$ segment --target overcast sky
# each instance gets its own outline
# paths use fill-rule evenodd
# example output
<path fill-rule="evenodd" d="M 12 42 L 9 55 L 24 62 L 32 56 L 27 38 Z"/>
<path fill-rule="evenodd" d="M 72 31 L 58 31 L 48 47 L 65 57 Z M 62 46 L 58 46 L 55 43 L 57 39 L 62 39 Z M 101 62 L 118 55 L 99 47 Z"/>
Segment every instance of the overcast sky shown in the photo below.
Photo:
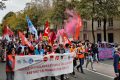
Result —
<path fill-rule="evenodd" d="M 0 24 L 2 20 L 2 19 L 7 13 L 11 11 L 16 12 L 24 9 L 25 7 L 25 5 L 26 3 L 32 1 L 30 0 L 9 0 L 5 2 L 6 6 L 6 9 L 2 10 L 0 10 Z M 1 1 L 2 0 L 0 0 L 0 1 Z"/>

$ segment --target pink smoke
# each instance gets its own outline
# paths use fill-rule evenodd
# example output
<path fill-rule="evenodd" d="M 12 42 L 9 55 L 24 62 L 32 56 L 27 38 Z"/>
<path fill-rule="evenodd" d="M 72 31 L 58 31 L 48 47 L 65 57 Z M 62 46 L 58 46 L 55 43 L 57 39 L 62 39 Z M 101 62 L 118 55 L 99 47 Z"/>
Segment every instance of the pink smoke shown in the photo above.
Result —
<path fill-rule="evenodd" d="M 77 19 L 78 21 L 75 11 L 67 9 L 66 10 L 65 12 L 68 16 L 68 18 L 64 26 L 65 30 L 65 32 L 66 32 L 68 36 L 73 36 L 75 32 L 75 30 L 77 23 Z"/>

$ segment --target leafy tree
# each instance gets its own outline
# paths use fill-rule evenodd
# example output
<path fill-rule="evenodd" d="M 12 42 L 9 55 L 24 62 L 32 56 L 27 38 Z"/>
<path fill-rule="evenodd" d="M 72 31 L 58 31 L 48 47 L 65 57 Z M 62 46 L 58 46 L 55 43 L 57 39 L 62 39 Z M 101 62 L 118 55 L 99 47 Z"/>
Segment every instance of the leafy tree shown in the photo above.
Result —
<path fill-rule="evenodd" d="M 110 19 L 111 17 L 114 18 L 115 16 L 119 16 L 120 13 L 119 9 L 120 5 L 120 1 L 118 0 L 99 0 L 98 5 L 97 3 L 98 9 L 96 11 L 98 18 L 99 16 L 102 20 L 103 18 L 104 26 L 103 24 L 104 34 L 104 41 L 106 41 L 106 23 L 109 17 Z"/>
<path fill-rule="evenodd" d="M 93 39 L 95 43 L 94 28 L 94 24 L 93 26 L 94 20 L 100 19 L 103 20 L 104 24 L 103 29 L 104 27 L 104 41 L 106 41 L 106 23 L 108 18 L 111 17 L 119 16 L 120 10 L 119 12 L 120 1 L 118 0 L 79 0 L 81 1 L 76 0 L 72 0 L 75 7 L 77 11 L 79 11 L 82 17 L 82 18 L 87 19 L 92 19 L 92 29 Z"/>
<path fill-rule="evenodd" d="M 4 4 L 1 0 L 0 2 L 0 8 L 2 11 L 5 7 L 6 9 L 5 2 Z"/>
<path fill-rule="evenodd" d="M 16 14 L 13 12 L 9 12 L 3 17 L 3 21 L 9 17 L 13 16 L 14 15 Z"/>
<path fill-rule="evenodd" d="M 64 22 L 65 17 L 66 17 L 64 13 L 65 10 L 68 4 L 66 1 L 67 0 L 56 0 L 58 1 L 54 0 L 53 4 L 54 8 L 53 12 L 52 21 L 58 26 L 63 24 Z"/>

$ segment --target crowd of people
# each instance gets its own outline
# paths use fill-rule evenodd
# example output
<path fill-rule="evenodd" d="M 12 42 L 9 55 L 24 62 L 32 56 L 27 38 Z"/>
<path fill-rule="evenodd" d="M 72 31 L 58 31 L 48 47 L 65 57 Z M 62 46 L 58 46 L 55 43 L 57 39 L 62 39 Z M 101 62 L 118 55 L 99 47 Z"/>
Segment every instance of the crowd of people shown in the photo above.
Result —
<path fill-rule="evenodd" d="M 32 50 L 26 45 L 22 45 L 21 41 L 12 41 L 8 42 L 5 40 L 1 40 L 0 45 L 0 50 L 1 48 L 0 55 L 1 61 L 6 61 L 6 73 L 7 79 L 5 80 L 14 80 L 14 76 L 15 56 L 19 56 L 32 55 L 40 55 L 44 56 L 50 54 L 63 54 L 75 52 L 74 61 L 73 59 L 73 64 L 74 68 L 73 69 L 73 73 L 72 73 L 74 77 L 76 77 L 75 72 L 75 68 L 78 72 L 79 71 L 84 74 L 83 66 L 84 64 L 84 60 L 86 60 L 86 68 L 87 68 L 89 63 L 91 63 L 91 69 L 94 70 L 93 63 L 94 59 L 97 63 L 98 61 L 98 50 L 97 45 L 93 44 L 88 41 L 87 42 L 83 42 L 68 44 L 59 44 L 56 42 L 52 45 L 51 45 L 45 41 L 40 41 L 42 42 L 36 43 L 34 40 L 32 43 L 35 47 L 34 46 L 34 50 Z M 68 78 L 68 74 L 64 74 L 59 77 L 61 78 L 59 79 L 64 80 Z M 55 77 L 51 77 L 52 80 L 55 80 Z"/>

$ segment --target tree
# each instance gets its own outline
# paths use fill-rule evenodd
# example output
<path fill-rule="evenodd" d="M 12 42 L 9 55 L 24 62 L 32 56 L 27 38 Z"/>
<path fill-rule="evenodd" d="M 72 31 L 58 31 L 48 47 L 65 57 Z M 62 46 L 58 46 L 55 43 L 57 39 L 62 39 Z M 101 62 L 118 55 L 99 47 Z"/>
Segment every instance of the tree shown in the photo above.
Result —
<path fill-rule="evenodd" d="M 0 2 L 0 8 L 2 11 L 5 7 L 6 9 L 5 2 L 4 4 L 1 0 Z"/>
<path fill-rule="evenodd" d="M 119 16 L 120 10 L 119 12 L 120 2 L 119 0 L 83 0 L 79 1 L 73 0 L 75 5 L 77 11 L 78 10 L 79 11 L 82 17 L 82 18 L 87 19 L 92 19 L 92 29 L 93 39 L 95 43 L 94 28 L 94 23 L 93 25 L 94 21 L 95 20 L 99 19 L 103 20 L 104 24 L 103 28 L 104 30 L 104 41 L 106 41 L 106 23 L 108 18 L 111 17 Z"/>
<path fill-rule="evenodd" d="M 54 9 L 53 13 L 54 11 L 52 18 L 52 20 L 57 26 L 61 24 L 62 25 L 63 25 L 65 17 L 66 17 L 64 13 L 64 12 L 66 8 L 68 3 L 67 4 L 66 0 L 54 0 L 53 4 L 54 8 Z"/>
<path fill-rule="evenodd" d="M 4 16 L 2 21 L 6 20 L 7 18 L 12 16 L 16 14 L 13 12 L 9 12 Z"/>
<path fill-rule="evenodd" d="M 95 8 L 95 0 L 82 0 L 80 1 L 76 0 L 72 0 L 72 5 L 74 5 L 76 10 L 78 11 L 83 19 L 87 19 L 88 20 L 92 19 L 92 26 L 91 24 L 92 28 L 93 41 L 95 44 L 95 40 L 94 27 L 94 22 Z"/>
<path fill-rule="evenodd" d="M 119 9 L 120 5 L 120 1 L 118 0 L 99 0 L 96 5 L 97 6 L 99 7 L 96 9 L 96 15 L 103 20 L 104 24 L 103 27 L 104 31 L 103 29 L 104 35 L 104 41 L 106 41 L 106 25 L 108 18 L 112 18 L 110 17 L 115 18 L 113 17 L 118 16 L 119 18 L 120 14 L 119 16 L 120 12 Z"/>

